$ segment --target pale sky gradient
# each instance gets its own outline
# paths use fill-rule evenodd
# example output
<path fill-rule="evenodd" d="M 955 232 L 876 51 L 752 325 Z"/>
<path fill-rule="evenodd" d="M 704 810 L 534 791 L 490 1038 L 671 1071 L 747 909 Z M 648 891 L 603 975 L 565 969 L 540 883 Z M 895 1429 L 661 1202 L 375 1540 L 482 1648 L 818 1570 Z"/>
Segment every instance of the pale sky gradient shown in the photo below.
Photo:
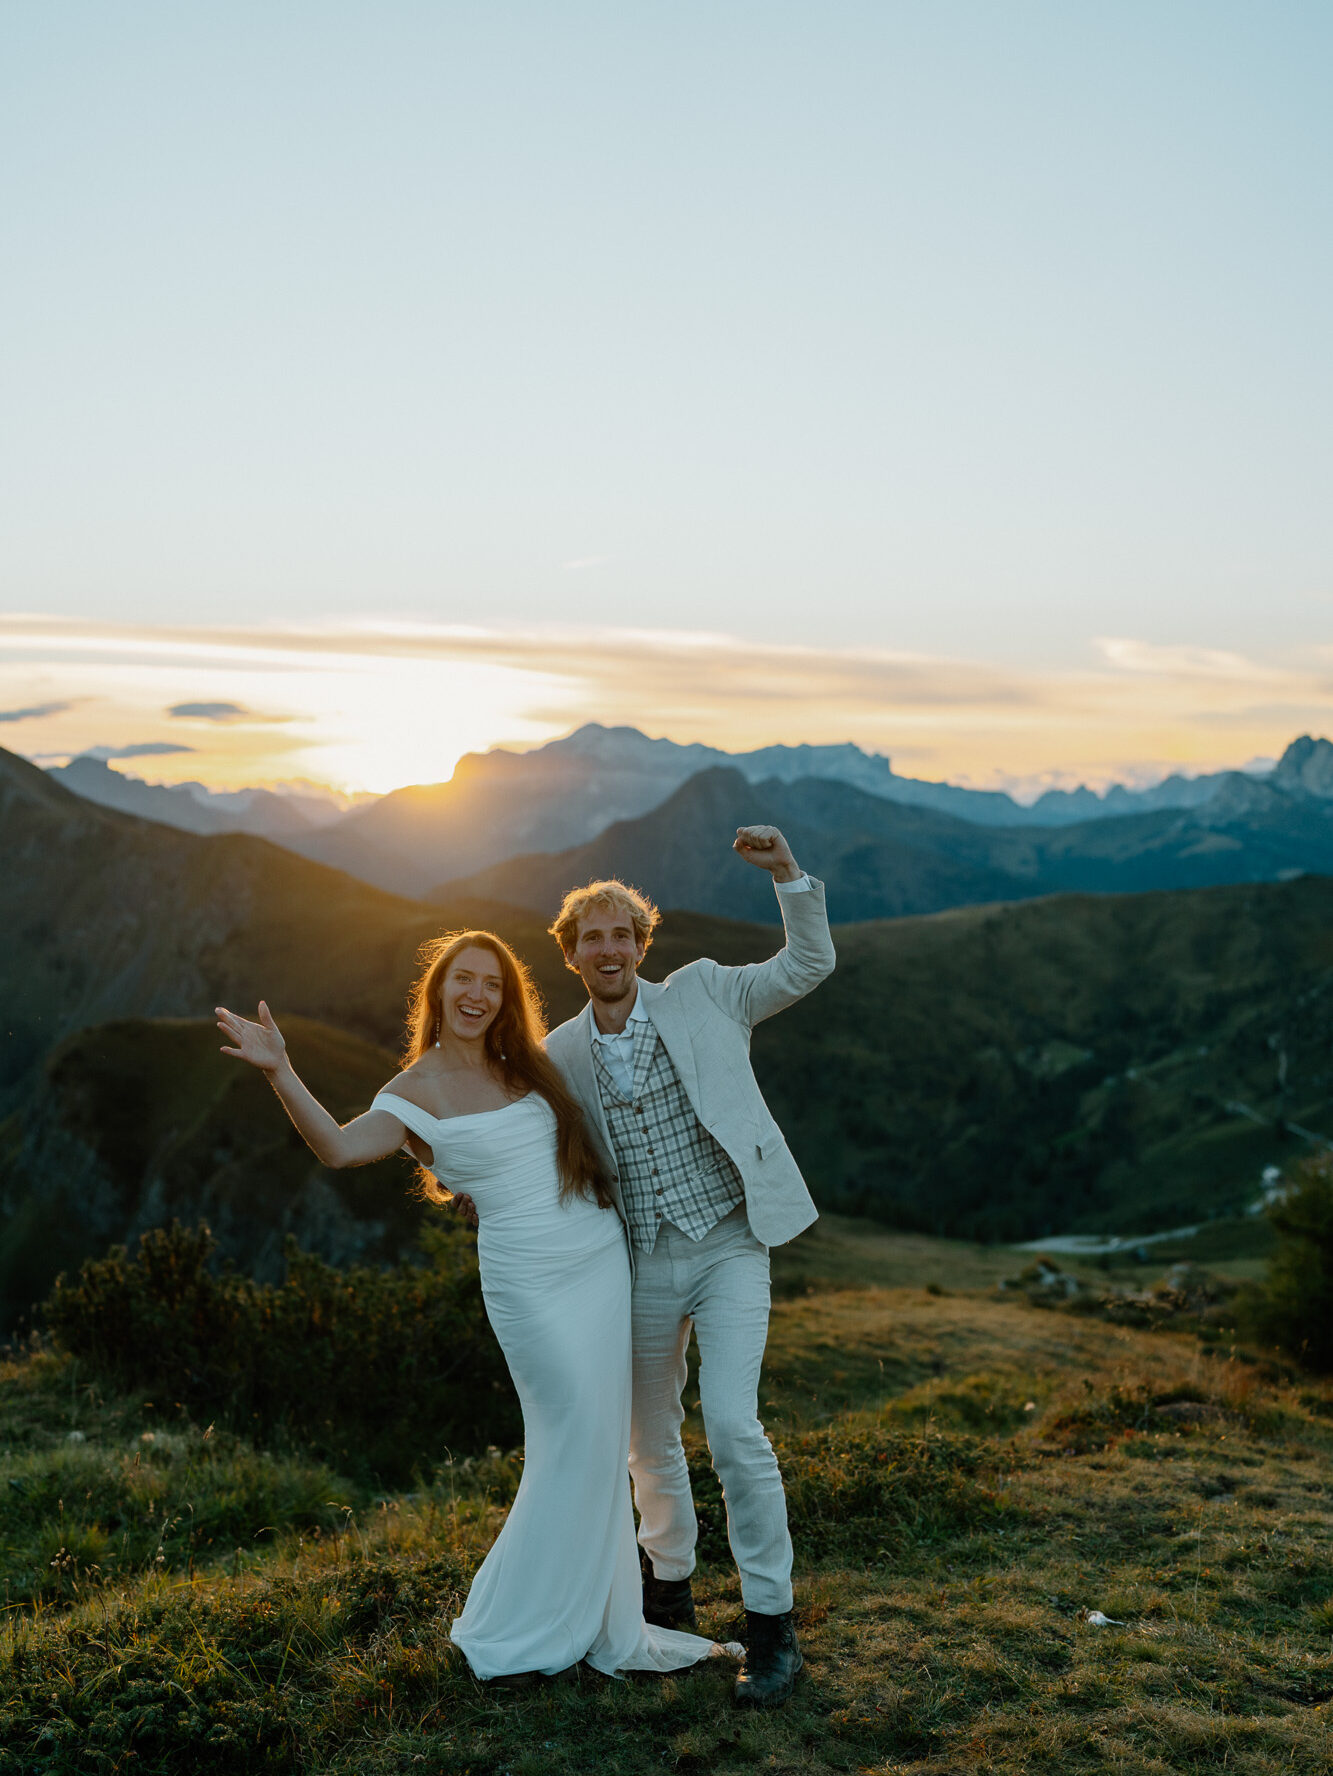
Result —
<path fill-rule="evenodd" d="M 1333 8 L 1320 2 L 876 0 L 874 4 L 317 4 L 193 6 L 16 0 L 0 14 L 0 742 L 40 757 L 96 746 L 192 745 L 126 762 L 146 776 L 230 783 L 303 775 L 377 789 L 444 776 L 463 747 L 535 742 L 591 718 L 727 745 L 855 738 L 914 774 L 1031 784 L 1239 764 L 1333 721 L 1333 106 Z M 240 715 L 167 715 L 179 703 L 232 703 Z"/>

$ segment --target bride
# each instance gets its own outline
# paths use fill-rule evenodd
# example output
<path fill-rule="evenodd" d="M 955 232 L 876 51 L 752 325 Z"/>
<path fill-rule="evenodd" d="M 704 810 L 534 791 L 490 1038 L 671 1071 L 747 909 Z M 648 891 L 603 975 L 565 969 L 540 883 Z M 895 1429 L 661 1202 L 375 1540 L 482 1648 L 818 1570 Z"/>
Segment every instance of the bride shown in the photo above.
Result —
<path fill-rule="evenodd" d="M 436 940 L 411 994 L 405 1067 L 363 1113 L 341 1127 L 298 1079 L 267 1005 L 260 1001 L 258 1023 L 216 1007 L 225 1053 L 264 1071 L 296 1128 L 325 1166 L 368 1164 L 406 1145 L 423 1166 L 435 1201 L 466 1192 L 476 1206 L 482 1295 L 521 1402 L 525 1432 L 525 1470 L 506 1523 L 479 1570 L 450 1635 L 478 1678 L 525 1682 L 586 1662 L 601 1672 L 681 1669 L 721 1649 L 703 1638 L 645 1624 L 627 1466 L 630 1404 L 630 1274 L 625 1238 L 573 1099 L 541 1047 L 545 1023 L 529 972 L 500 938 L 468 930 Z"/>

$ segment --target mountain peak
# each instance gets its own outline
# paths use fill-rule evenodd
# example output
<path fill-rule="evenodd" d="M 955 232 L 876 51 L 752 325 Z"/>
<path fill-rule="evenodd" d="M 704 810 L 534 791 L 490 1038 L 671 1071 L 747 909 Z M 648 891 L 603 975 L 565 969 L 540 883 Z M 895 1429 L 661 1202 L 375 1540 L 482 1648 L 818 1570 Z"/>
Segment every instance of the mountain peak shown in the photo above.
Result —
<path fill-rule="evenodd" d="M 1286 790 L 1300 792 L 1323 799 L 1333 799 L 1333 743 L 1326 738 L 1314 738 L 1305 734 L 1293 741 L 1284 751 L 1270 778 L 1274 786 Z"/>
<path fill-rule="evenodd" d="M 547 743 L 540 751 L 586 758 L 623 760 L 628 756 L 644 759 L 676 760 L 682 757 L 722 758 L 726 756 L 717 749 L 697 743 L 680 744 L 664 738 L 653 738 L 631 725 L 608 726 L 592 722 L 584 724 L 568 735 Z"/>
<path fill-rule="evenodd" d="M 0 747 L 0 788 L 6 797 L 58 809 L 67 813 L 88 811 L 88 804 L 53 779 L 51 774 L 19 755 Z"/>

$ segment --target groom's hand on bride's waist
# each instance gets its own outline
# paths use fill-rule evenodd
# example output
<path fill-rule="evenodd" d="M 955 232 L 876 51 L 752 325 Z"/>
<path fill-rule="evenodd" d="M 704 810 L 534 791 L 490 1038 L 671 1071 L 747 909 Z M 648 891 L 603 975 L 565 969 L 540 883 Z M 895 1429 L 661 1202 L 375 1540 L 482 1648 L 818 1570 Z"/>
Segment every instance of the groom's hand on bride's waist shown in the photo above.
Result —
<path fill-rule="evenodd" d="M 769 824 L 739 827 L 732 848 L 745 860 L 772 874 L 777 881 L 795 881 L 802 873 L 789 846 L 779 829 Z"/>
<path fill-rule="evenodd" d="M 456 1193 L 451 1195 L 445 1206 L 463 1219 L 468 1226 L 474 1229 L 478 1227 L 478 1216 L 473 1199 L 465 1193 Z"/>

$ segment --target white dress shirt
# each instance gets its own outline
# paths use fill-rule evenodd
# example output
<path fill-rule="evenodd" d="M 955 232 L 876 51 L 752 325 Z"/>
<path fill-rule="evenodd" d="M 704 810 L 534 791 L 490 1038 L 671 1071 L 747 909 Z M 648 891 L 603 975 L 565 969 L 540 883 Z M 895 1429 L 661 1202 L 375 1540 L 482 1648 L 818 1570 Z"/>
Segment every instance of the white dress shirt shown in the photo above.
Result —
<path fill-rule="evenodd" d="M 594 1024 L 593 1039 L 600 1047 L 603 1058 L 617 1087 L 626 1099 L 631 1098 L 634 1061 L 634 1039 L 636 1025 L 646 1024 L 651 1022 L 637 993 L 623 1032 L 600 1032 Z"/>
<path fill-rule="evenodd" d="M 593 1041 L 600 1045 L 602 1056 L 618 1089 L 626 1099 L 630 1098 L 633 1084 L 635 1025 L 652 1022 L 636 993 L 636 998 L 628 1016 L 624 1030 L 619 1032 L 601 1032 L 593 1019 Z M 809 890 L 811 886 L 809 875 L 803 874 L 790 882 L 774 882 L 777 892 L 790 894 Z"/>

